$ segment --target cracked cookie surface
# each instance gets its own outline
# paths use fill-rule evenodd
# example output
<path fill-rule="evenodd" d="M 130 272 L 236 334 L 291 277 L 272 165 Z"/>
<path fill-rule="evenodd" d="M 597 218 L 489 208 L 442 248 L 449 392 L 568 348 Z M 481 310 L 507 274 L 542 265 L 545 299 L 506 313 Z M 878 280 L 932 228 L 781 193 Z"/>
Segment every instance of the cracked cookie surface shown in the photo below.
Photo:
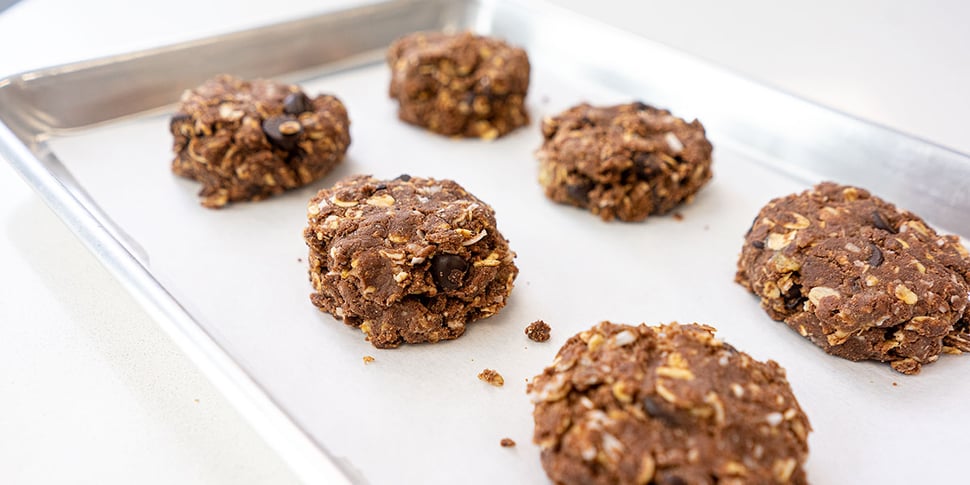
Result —
<path fill-rule="evenodd" d="M 239 201 L 256 201 L 308 184 L 321 178 L 342 160 L 350 143 L 348 115 L 344 105 L 334 96 L 322 95 L 310 98 L 296 86 L 265 80 L 246 81 L 222 74 L 183 94 L 177 112 L 170 121 L 170 130 L 174 137 L 172 170 L 175 174 L 199 181 L 203 186 L 199 194 L 203 206 L 217 208 Z"/>
<path fill-rule="evenodd" d="M 435 342 L 459 337 L 470 322 L 493 315 L 505 305 L 518 270 L 513 261 L 515 255 L 497 228 L 493 209 L 452 181 L 418 178 L 405 175 L 388 181 L 361 175 L 344 179 L 331 188 L 320 191 L 307 205 L 308 226 L 303 233 L 309 249 L 310 280 L 315 291 L 310 298 L 314 305 L 362 331 L 375 347 L 392 348 L 404 343 Z"/>
<path fill-rule="evenodd" d="M 539 183 L 544 187 L 545 195 L 553 201 L 586 209 L 606 220 L 641 221 L 653 214 L 664 214 L 684 202 L 690 202 L 696 192 L 711 179 L 712 148 L 699 121 L 687 122 L 665 110 L 657 109 L 642 103 L 632 103 L 606 107 L 595 107 L 584 103 L 544 120 L 542 125 L 543 145 L 535 154 L 539 161 Z"/>
<path fill-rule="evenodd" d="M 534 441 L 541 449 L 542 466 L 556 484 L 694 484 L 807 483 L 802 466 L 807 458 L 810 424 L 793 395 L 782 368 L 773 361 L 760 362 L 715 338 L 713 328 L 696 324 L 684 325 L 634 326 L 604 322 L 567 340 L 552 363 L 527 386 L 534 404 Z"/>
<path fill-rule="evenodd" d="M 915 214 L 898 208 L 863 189 L 826 182 L 802 193 L 772 200 L 759 213 L 745 238 L 735 280 L 761 298 L 761 304 L 771 318 L 782 321 L 828 353 L 854 361 L 869 360 L 888 362 L 897 371 L 908 374 L 918 373 L 922 365 L 936 361 L 942 353 L 970 352 L 970 316 L 967 311 L 970 284 L 970 257 L 956 236 L 940 235 Z"/>
<path fill-rule="evenodd" d="M 469 33 L 449 34 L 435 32 L 419 32 L 398 39 L 388 48 L 387 61 L 393 73 L 388 94 L 399 102 L 399 119 L 443 135 L 492 139 L 502 136 L 528 123 L 529 119 L 524 101 L 530 81 L 530 66 L 527 55 L 523 49 L 511 46 L 501 40 Z"/>

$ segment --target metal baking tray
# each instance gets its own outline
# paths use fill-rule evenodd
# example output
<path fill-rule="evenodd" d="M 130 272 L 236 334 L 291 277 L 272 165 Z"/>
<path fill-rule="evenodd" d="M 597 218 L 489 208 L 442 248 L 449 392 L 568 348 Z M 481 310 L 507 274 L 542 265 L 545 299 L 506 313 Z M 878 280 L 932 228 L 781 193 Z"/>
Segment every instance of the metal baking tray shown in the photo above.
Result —
<path fill-rule="evenodd" d="M 756 211 L 772 197 L 799 191 L 823 179 L 859 185 L 920 214 L 941 229 L 970 237 L 970 157 L 778 92 L 671 49 L 542 3 L 498 0 L 397 0 L 158 49 L 26 73 L 0 81 L 0 151 L 188 354 L 308 483 L 546 483 L 531 436 L 531 406 L 524 392 L 525 382 L 551 361 L 559 346 L 571 335 L 603 319 L 624 322 L 700 321 L 718 327 L 720 336 L 758 358 L 781 362 L 814 427 L 807 470 L 813 483 L 933 483 L 963 475 L 970 358 L 946 356 L 916 376 L 897 375 L 885 365 L 832 358 L 761 311 L 756 300 L 732 281 L 742 237 Z M 354 172 L 391 178 L 402 173 L 455 179 L 496 209 L 499 227 L 518 254 L 519 277 L 506 309 L 471 326 L 458 341 L 375 350 L 357 332 L 310 305 L 302 231 L 306 202 L 316 190 Z M 318 184 L 264 202 L 237 204 L 219 212 L 198 206 L 195 183 L 171 175 L 168 121 L 180 92 L 222 72 L 300 82 L 309 93 L 334 92 L 349 106 L 353 140 L 347 161 Z M 581 101 L 603 104 L 636 99 L 670 109 L 679 116 L 703 120 L 715 147 L 714 180 L 676 217 L 655 217 L 638 224 L 605 223 L 588 213 L 546 201 L 536 181 L 540 119 Z M 415 30 L 468 29 L 501 37 L 526 48 L 534 67 L 528 104 L 533 124 L 495 142 L 446 139 L 400 123 L 386 92 L 389 75 L 382 52 L 393 39 Z M 553 340 L 540 345 L 526 339 L 522 328 L 539 317 L 553 325 Z M 495 389 L 475 379 L 486 366 L 504 374 L 506 386 Z M 500 448 L 503 436 L 519 442 L 516 448 Z M 365 354 L 377 359 L 365 367 Z"/>

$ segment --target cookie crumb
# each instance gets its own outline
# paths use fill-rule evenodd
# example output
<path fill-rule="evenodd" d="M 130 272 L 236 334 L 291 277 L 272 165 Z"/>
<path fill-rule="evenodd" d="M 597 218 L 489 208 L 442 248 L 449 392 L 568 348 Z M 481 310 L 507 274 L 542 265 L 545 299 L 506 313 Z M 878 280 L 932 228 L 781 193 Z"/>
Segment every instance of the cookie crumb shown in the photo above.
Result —
<path fill-rule="evenodd" d="M 895 387 L 899 386 L 898 385 L 898 383 L 894 381 L 893 383 L 892 381 L 892 386 Z"/>
<path fill-rule="evenodd" d="M 684 216 L 680 213 L 679 212 L 675 212 L 672 216 L 674 220 L 679 222 L 684 220 Z"/>
<path fill-rule="evenodd" d="M 375 360 L 375 358 L 371 356 L 367 355 L 363 357 L 363 360 L 364 364 L 369 364 L 374 362 Z"/>
<path fill-rule="evenodd" d="M 498 387 L 502 387 L 504 384 L 504 378 L 495 370 L 485 368 L 478 376 L 479 379 L 493 386 Z"/>
<path fill-rule="evenodd" d="M 297 262 L 302 263 L 303 261 L 303 259 L 298 257 L 297 260 Z"/>
<path fill-rule="evenodd" d="M 525 333 L 528 337 L 528 338 L 536 342 L 544 342 L 550 339 L 550 326 L 542 320 L 537 320 L 526 326 Z"/>
<path fill-rule="evenodd" d="M 516 446 L 516 442 L 515 441 L 511 439 L 506 437 L 501 439 L 500 444 L 503 447 L 512 447 Z"/>

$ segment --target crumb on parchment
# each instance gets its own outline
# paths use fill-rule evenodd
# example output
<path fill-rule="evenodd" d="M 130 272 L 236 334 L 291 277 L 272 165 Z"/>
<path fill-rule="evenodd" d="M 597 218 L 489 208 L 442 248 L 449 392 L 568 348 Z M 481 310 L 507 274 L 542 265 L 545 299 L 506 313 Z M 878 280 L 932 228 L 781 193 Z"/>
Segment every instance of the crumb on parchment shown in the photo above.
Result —
<path fill-rule="evenodd" d="M 485 369 L 480 373 L 478 374 L 478 378 L 484 382 L 496 387 L 502 387 L 504 384 L 504 378 L 496 371 L 492 369 Z"/>

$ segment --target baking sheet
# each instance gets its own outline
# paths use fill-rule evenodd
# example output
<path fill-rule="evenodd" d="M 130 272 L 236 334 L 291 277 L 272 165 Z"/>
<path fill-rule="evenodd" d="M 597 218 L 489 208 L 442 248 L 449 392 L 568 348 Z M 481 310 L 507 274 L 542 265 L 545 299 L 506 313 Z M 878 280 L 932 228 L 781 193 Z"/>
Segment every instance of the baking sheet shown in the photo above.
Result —
<path fill-rule="evenodd" d="M 719 77 L 690 76 L 710 69 L 676 53 L 545 7 L 507 2 L 467 2 L 467 9 L 441 21 L 502 35 L 527 48 L 534 68 L 529 103 L 532 125 L 494 142 L 445 139 L 397 122 L 394 103 L 385 97 L 389 71 L 371 55 L 326 76 L 297 77 L 308 93 L 333 92 L 345 102 L 350 113 L 352 142 L 346 162 L 318 184 L 266 201 L 212 212 L 197 205 L 197 184 L 170 175 L 169 111 L 112 120 L 99 127 L 55 134 L 42 144 L 67 170 L 58 177 L 103 210 L 108 229 L 233 360 L 358 483 L 545 483 L 536 447 L 531 444 L 531 406 L 524 392 L 526 380 L 541 371 L 568 337 L 603 319 L 629 323 L 702 322 L 718 327 L 720 336 L 758 359 L 775 359 L 788 370 L 789 381 L 812 423 L 808 477 L 814 483 L 931 483 L 958 476 L 967 429 L 961 418 L 970 387 L 960 384 L 970 367 L 970 359 L 947 356 L 911 378 L 876 363 L 853 363 L 829 356 L 761 311 L 756 299 L 732 281 L 743 234 L 759 208 L 772 197 L 798 191 L 824 178 L 861 184 L 921 212 L 931 221 L 967 234 L 965 195 L 951 186 L 928 192 L 930 184 L 962 184 L 970 173 L 967 158 L 803 103 L 721 73 Z M 499 230 L 509 239 L 521 271 L 507 307 L 494 317 L 474 323 L 458 341 L 376 350 L 360 334 L 310 305 L 302 232 L 306 202 L 316 190 L 354 172 L 391 178 L 403 173 L 454 179 L 496 209 Z M 547 202 L 537 183 L 533 151 L 540 145 L 539 120 L 580 101 L 604 104 L 636 99 L 667 107 L 677 115 L 704 121 L 715 148 L 714 179 L 682 213 L 683 221 L 664 216 L 636 224 L 606 223 L 583 211 Z M 910 164 L 934 163 L 953 175 L 939 182 L 910 176 L 904 185 L 882 173 L 909 157 Z M 553 326 L 553 339 L 541 344 L 527 340 L 522 328 L 539 317 Z M 504 388 L 492 388 L 475 377 L 485 367 L 497 369 L 506 379 Z M 644 64 L 621 63 L 610 54 L 620 47 L 639 51 Z M 603 52 L 592 61 L 581 50 L 589 43 Z M 576 43 L 577 25 L 595 42 Z M 730 109 L 739 99 L 750 104 L 747 114 Z M 501 438 L 512 437 L 519 445 L 510 449 L 498 446 Z M 665 67 L 660 74 L 643 72 L 644 65 Z M 375 363 L 363 365 L 364 355 L 375 356 Z"/>

